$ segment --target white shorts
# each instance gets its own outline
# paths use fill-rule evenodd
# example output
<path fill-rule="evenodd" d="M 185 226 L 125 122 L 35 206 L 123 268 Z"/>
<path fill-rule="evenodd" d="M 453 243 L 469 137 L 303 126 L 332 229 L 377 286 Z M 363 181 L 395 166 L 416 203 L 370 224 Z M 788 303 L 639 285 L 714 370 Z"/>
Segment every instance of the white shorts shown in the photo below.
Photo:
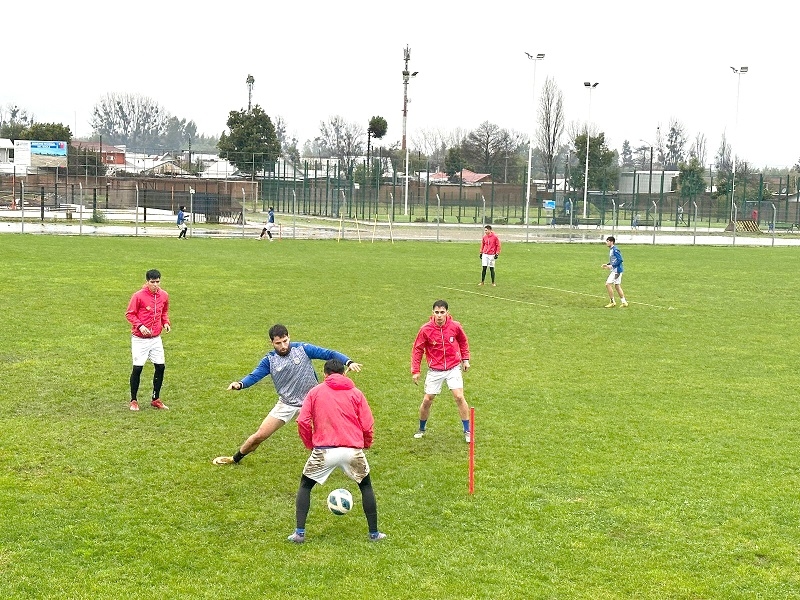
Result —
<path fill-rule="evenodd" d="M 428 370 L 425 381 L 424 393 L 428 395 L 438 395 L 441 391 L 442 385 L 446 380 L 449 390 L 464 388 L 461 367 L 460 365 L 449 370 L 443 371 Z"/>
<path fill-rule="evenodd" d="M 337 467 L 342 469 L 346 476 L 359 484 L 369 473 L 370 469 L 363 449 L 343 447 L 334 447 L 332 448 L 314 448 L 303 469 L 303 474 L 319 484 L 324 484 L 328 477 Z"/>
<path fill-rule="evenodd" d="M 618 273 L 612 270 L 609 274 L 605 284 L 612 284 L 621 285 L 621 281 L 622 273 Z"/>
<path fill-rule="evenodd" d="M 162 340 L 160 336 L 153 338 L 142 338 L 132 335 L 131 339 L 133 366 L 143 366 L 148 359 L 155 364 L 165 364 L 165 355 Z"/>
<path fill-rule="evenodd" d="M 266 230 L 271 232 L 274 226 L 274 222 L 267 222 L 265 225 Z"/>
<path fill-rule="evenodd" d="M 482 266 L 487 267 L 495 267 L 495 259 L 493 254 L 487 254 L 483 253 L 481 258 L 481 262 Z"/>
<path fill-rule="evenodd" d="M 186 221 L 184 221 L 184 222 L 178 225 L 177 226 L 179 230 L 183 230 L 188 228 L 188 225 Z"/>
<path fill-rule="evenodd" d="M 300 407 L 292 406 L 280 401 L 279 400 L 267 416 L 269 416 L 287 423 L 296 418 L 300 411 Z"/>

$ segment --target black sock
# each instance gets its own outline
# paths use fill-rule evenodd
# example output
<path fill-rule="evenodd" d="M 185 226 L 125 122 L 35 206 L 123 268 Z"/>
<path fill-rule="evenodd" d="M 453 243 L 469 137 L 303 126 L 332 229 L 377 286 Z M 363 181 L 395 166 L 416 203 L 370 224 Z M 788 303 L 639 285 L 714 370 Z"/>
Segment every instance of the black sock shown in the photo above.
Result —
<path fill-rule="evenodd" d="M 134 400 L 137 398 L 138 390 L 140 383 L 140 377 L 144 366 L 134 366 L 130 378 L 130 383 L 131 399 Z"/>
<path fill-rule="evenodd" d="M 373 488 L 372 488 L 370 476 L 368 475 L 358 484 L 361 492 L 363 509 L 367 520 L 369 532 L 373 533 L 378 531 L 377 504 Z"/>
<path fill-rule="evenodd" d="M 296 498 L 296 527 L 299 529 L 304 529 L 306 520 L 310 507 L 311 491 L 316 482 L 304 475 L 302 475 Z"/>
<path fill-rule="evenodd" d="M 239 463 L 246 455 L 240 452 L 242 451 L 238 450 L 237 450 L 233 457 L 233 459 L 235 463 Z"/>
<path fill-rule="evenodd" d="M 162 386 L 164 377 L 165 365 L 163 364 L 154 364 L 154 368 L 155 370 L 153 380 L 153 389 L 152 400 L 160 399 L 160 390 Z"/>

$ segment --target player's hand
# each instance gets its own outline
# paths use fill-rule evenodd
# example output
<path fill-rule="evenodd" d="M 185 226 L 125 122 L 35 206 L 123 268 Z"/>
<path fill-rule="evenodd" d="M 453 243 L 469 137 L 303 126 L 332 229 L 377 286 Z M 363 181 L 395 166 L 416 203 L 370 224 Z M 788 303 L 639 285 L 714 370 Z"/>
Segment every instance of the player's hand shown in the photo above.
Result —
<path fill-rule="evenodd" d="M 363 364 L 352 361 L 351 361 L 349 365 L 347 366 L 347 370 L 356 372 L 360 372 L 362 370 Z"/>
<path fill-rule="evenodd" d="M 416 373 L 412 374 L 412 380 L 415 385 L 418 385 L 418 381 L 420 377 L 420 373 Z"/>
<path fill-rule="evenodd" d="M 499 258 L 499 254 L 496 254 L 495 253 L 494 258 L 497 259 Z"/>
<path fill-rule="evenodd" d="M 171 331 L 171 327 L 169 323 L 165 323 L 164 326 L 164 330 L 167 334 L 168 333 Z"/>
<path fill-rule="evenodd" d="M 238 381 L 237 381 L 230 383 L 230 384 L 227 389 L 230 390 L 241 390 L 242 388 L 242 383 Z"/>
<path fill-rule="evenodd" d="M 606 264 L 602 264 L 601 267 L 604 269 L 610 269 L 610 265 Z"/>
<path fill-rule="evenodd" d="M 482 258 L 482 253 L 479 253 L 479 258 Z"/>
<path fill-rule="evenodd" d="M 463 361 L 462 359 L 462 367 L 465 372 L 470 368 L 470 364 L 468 359 L 464 359 Z"/>
<path fill-rule="evenodd" d="M 142 334 L 143 336 L 147 337 L 151 336 L 151 332 L 149 328 L 148 328 L 144 325 L 139 326 L 139 330 Z"/>

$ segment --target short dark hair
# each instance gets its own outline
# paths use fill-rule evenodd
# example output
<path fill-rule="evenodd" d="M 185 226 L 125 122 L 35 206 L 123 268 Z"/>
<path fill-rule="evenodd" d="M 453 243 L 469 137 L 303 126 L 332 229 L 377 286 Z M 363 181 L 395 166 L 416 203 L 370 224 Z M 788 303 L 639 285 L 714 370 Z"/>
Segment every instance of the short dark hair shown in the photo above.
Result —
<path fill-rule="evenodd" d="M 159 270 L 155 269 L 151 269 L 146 272 L 146 280 L 149 281 L 155 279 L 159 279 L 161 278 L 161 274 Z"/>
<path fill-rule="evenodd" d="M 271 206 L 270 205 L 269 210 L 273 210 L 273 207 Z"/>
<path fill-rule="evenodd" d="M 179 209 L 180 211 L 184 211 L 185 210 L 185 206 L 180 206 Z"/>
<path fill-rule="evenodd" d="M 492 230 L 492 226 L 487 224 L 484 228 L 490 230 L 490 231 Z"/>
<path fill-rule="evenodd" d="M 442 307 L 446 309 L 444 310 L 449 310 L 449 308 L 448 303 L 444 300 L 438 300 L 433 303 L 433 310 L 437 307 Z"/>
<path fill-rule="evenodd" d="M 324 373 L 327 375 L 334 373 L 343 374 L 345 370 L 345 365 L 338 359 L 334 358 L 327 361 L 324 365 Z"/>
<path fill-rule="evenodd" d="M 606 241 L 611 241 L 613 244 L 616 241 L 614 236 L 608 236 L 606 239 Z"/>
<path fill-rule="evenodd" d="M 288 331 L 287 327 L 281 324 L 274 324 L 269 330 L 268 334 L 271 341 L 277 338 L 282 338 L 288 336 Z"/>

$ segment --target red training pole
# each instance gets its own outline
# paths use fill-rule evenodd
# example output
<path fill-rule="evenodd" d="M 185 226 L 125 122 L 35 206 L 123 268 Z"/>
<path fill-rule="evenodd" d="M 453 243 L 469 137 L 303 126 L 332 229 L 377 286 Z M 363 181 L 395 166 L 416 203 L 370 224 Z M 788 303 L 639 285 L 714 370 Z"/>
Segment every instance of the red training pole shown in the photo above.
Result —
<path fill-rule="evenodd" d="M 470 495 L 474 494 L 474 481 L 475 459 L 475 411 L 474 407 L 470 407 L 470 432 L 469 455 L 469 493 Z"/>

